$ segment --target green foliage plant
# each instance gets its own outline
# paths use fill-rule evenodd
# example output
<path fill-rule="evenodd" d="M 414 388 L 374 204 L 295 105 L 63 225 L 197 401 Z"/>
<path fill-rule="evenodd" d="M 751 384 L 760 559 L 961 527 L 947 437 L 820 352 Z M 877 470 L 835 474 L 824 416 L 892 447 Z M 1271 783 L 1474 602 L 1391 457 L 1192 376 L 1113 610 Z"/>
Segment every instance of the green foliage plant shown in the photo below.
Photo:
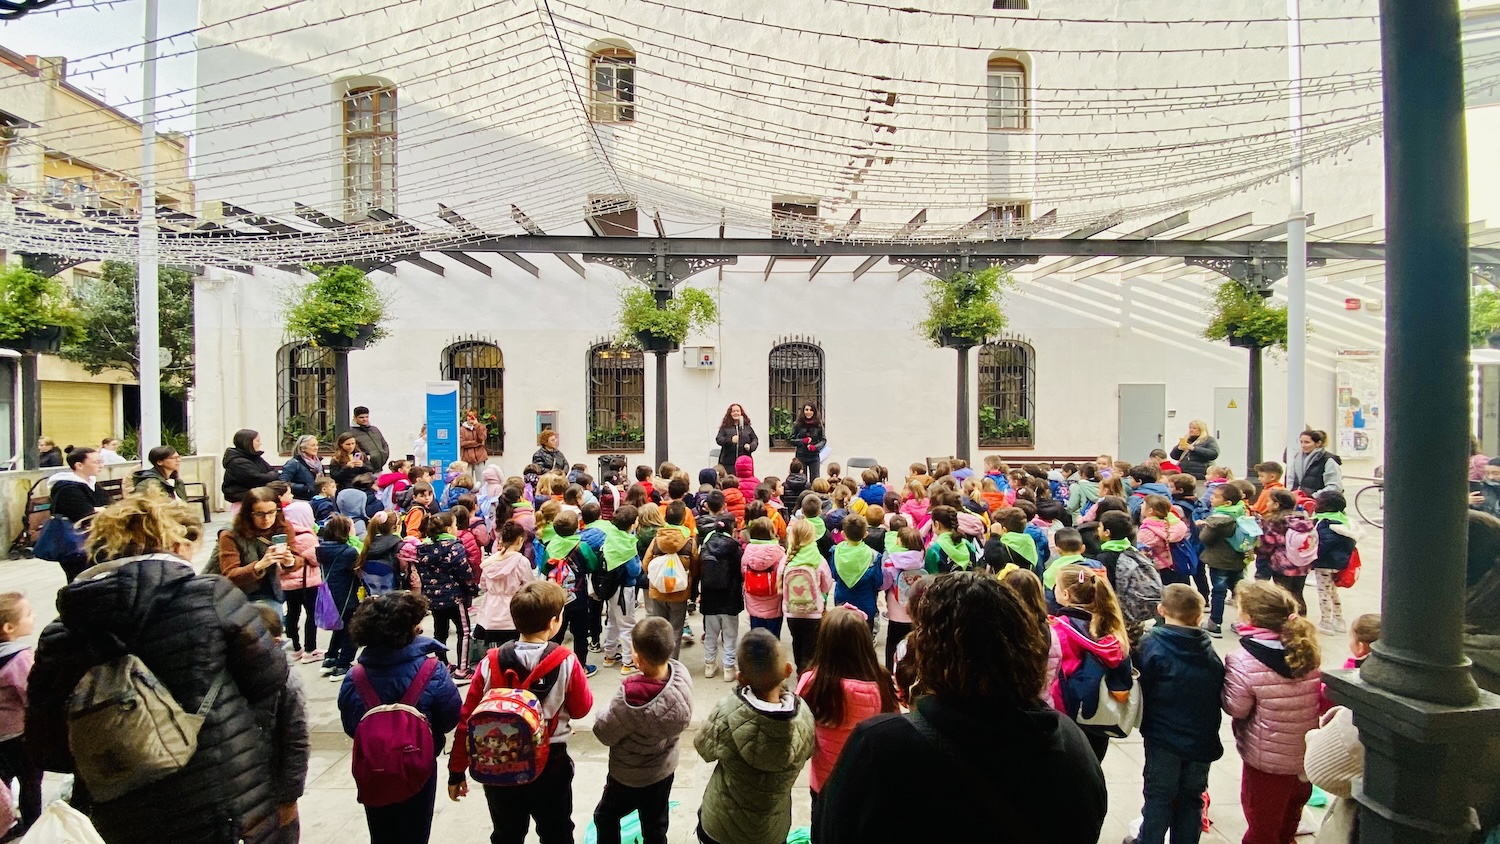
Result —
<path fill-rule="evenodd" d="M 1285 351 L 1287 347 L 1288 321 L 1286 306 L 1269 305 L 1267 299 L 1246 289 L 1241 285 L 1233 281 L 1219 285 L 1208 307 L 1211 317 L 1201 336 L 1212 341 L 1235 341 L 1247 342 L 1261 348 L 1273 348 Z"/>
<path fill-rule="evenodd" d="M 17 265 L 10 265 L 0 272 L 0 340 L 14 340 L 29 334 L 55 327 L 72 328 L 78 325 L 79 317 L 61 282 Z"/>
<path fill-rule="evenodd" d="M 1004 294 L 1015 285 L 1013 277 L 1001 267 L 991 267 L 983 270 L 959 272 L 945 279 L 932 278 L 926 282 L 924 295 L 928 306 L 928 316 L 918 326 L 920 334 L 934 346 L 943 347 L 947 338 L 977 345 L 999 334 L 1007 326 L 1007 319 L 1002 309 Z"/>
<path fill-rule="evenodd" d="M 139 380 L 139 336 L 136 317 L 137 269 L 134 264 L 106 261 L 98 278 L 77 278 L 71 292 L 71 302 L 79 317 L 78 325 L 61 348 L 60 357 L 81 364 L 91 375 L 111 368 L 128 371 Z M 159 344 L 171 357 L 161 371 L 161 387 L 167 394 L 181 398 L 194 381 L 194 293 L 192 276 L 183 270 L 161 267 L 158 273 L 159 305 Z"/>
<path fill-rule="evenodd" d="M 349 265 L 335 267 L 313 266 L 308 268 L 317 276 L 312 282 L 289 291 L 283 297 L 286 335 L 293 340 L 304 340 L 316 345 L 327 335 L 354 337 L 361 326 L 373 326 L 369 346 L 388 336 L 389 332 L 383 325 L 391 304 L 364 271 Z"/>
<path fill-rule="evenodd" d="M 1488 286 L 1483 288 L 1476 288 L 1471 295 L 1470 310 L 1470 335 L 1471 347 L 1488 347 L 1490 336 L 1500 331 L 1500 291 Z"/>
<path fill-rule="evenodd" d="M 695 288 L 682 288 L 662 307 L 658 307 L 652 290 L 642 285 L 627 285 L 619 291 L 618 337 L 617 344 L 638 348 L 640 344 L 636 335 L 643 333 L 681 345 L 691 331 L 703 331 L 719 320 L 718 302 L 705 291 Z"/>

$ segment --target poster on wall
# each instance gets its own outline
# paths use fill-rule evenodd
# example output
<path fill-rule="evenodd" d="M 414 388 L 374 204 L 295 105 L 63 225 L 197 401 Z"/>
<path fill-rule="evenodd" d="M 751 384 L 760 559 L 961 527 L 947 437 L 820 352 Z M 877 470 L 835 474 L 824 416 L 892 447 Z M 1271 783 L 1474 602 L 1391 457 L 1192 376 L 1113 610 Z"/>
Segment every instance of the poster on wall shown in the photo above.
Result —
<path fill-rule="evenodd" d="M 1382 454 L 1383 384 L 1383 351 L 1362 349 L 1345 349 L 1337 351 L 1335 376 L 1336 392 L 1336 453 L 1346 460 L 1379 460 Z"/>
<path fill-rule="evenodd" d="M 455 381 L 438 381 L 426 383 L 426 417 L 429 465 L 437 469 L 432 485 L 439 501 L 442 497 L 445 484 L 444 471 L 449 464 L 459 459 L 458 427 L 459 423 L 459 383 Z"/>

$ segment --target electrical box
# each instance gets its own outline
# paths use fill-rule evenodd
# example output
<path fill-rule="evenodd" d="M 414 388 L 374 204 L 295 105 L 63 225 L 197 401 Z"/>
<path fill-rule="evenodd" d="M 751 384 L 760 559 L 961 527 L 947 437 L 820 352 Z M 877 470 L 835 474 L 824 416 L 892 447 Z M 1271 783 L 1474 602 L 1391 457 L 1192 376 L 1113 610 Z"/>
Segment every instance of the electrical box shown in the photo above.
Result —
<path fill-rule="evenodd" d="M 717 365 L 717 350 L 715 346 L 684 346 L 683 351 L 684 367 L 690 369 L 715 369 Z"/>
<path fill-rule="evenodd" d="M 539 436 L 543 431 L 550 430 L 558 430 L 558 410 L 540 410 L 536 412 L 536 434 Z"/>

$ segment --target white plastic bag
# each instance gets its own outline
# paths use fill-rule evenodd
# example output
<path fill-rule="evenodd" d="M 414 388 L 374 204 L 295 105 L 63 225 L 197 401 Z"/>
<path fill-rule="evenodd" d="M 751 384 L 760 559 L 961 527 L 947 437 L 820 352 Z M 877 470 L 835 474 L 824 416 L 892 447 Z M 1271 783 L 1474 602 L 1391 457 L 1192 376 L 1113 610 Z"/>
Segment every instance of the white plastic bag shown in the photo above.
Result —
<path fill-rule="evenodd" d="M 21 840 L 21 844 L 106 844 L 98 834 L 87 817 L 64 802 L 59 800 L 48 805 L 38 820 Z"/>

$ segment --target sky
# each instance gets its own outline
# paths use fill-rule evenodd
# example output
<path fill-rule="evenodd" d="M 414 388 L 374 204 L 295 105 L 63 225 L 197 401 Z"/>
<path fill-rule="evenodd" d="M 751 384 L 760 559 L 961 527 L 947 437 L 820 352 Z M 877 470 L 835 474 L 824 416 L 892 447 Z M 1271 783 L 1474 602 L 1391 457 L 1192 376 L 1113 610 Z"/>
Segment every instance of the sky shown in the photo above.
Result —
<path fill-rule="evenodd" d="M 60 56 L 69 59 L 68 80 L 77 87 L 87 90 L 133 117 L 140 117 L 142 92 L 141 69 L 145 0 L 61 0 L 53 5 L 15 20 L 0 22 L 0 46 L 23 55 Z M 158 42 L 157 108 L 160 128 L 190 131 L 194 128 L 191 106 L 197 71 L 192 54 L 193 35 Z M 158 0 L 160 38 L 190 31 L 197 26 L 197 0 Z"/>

